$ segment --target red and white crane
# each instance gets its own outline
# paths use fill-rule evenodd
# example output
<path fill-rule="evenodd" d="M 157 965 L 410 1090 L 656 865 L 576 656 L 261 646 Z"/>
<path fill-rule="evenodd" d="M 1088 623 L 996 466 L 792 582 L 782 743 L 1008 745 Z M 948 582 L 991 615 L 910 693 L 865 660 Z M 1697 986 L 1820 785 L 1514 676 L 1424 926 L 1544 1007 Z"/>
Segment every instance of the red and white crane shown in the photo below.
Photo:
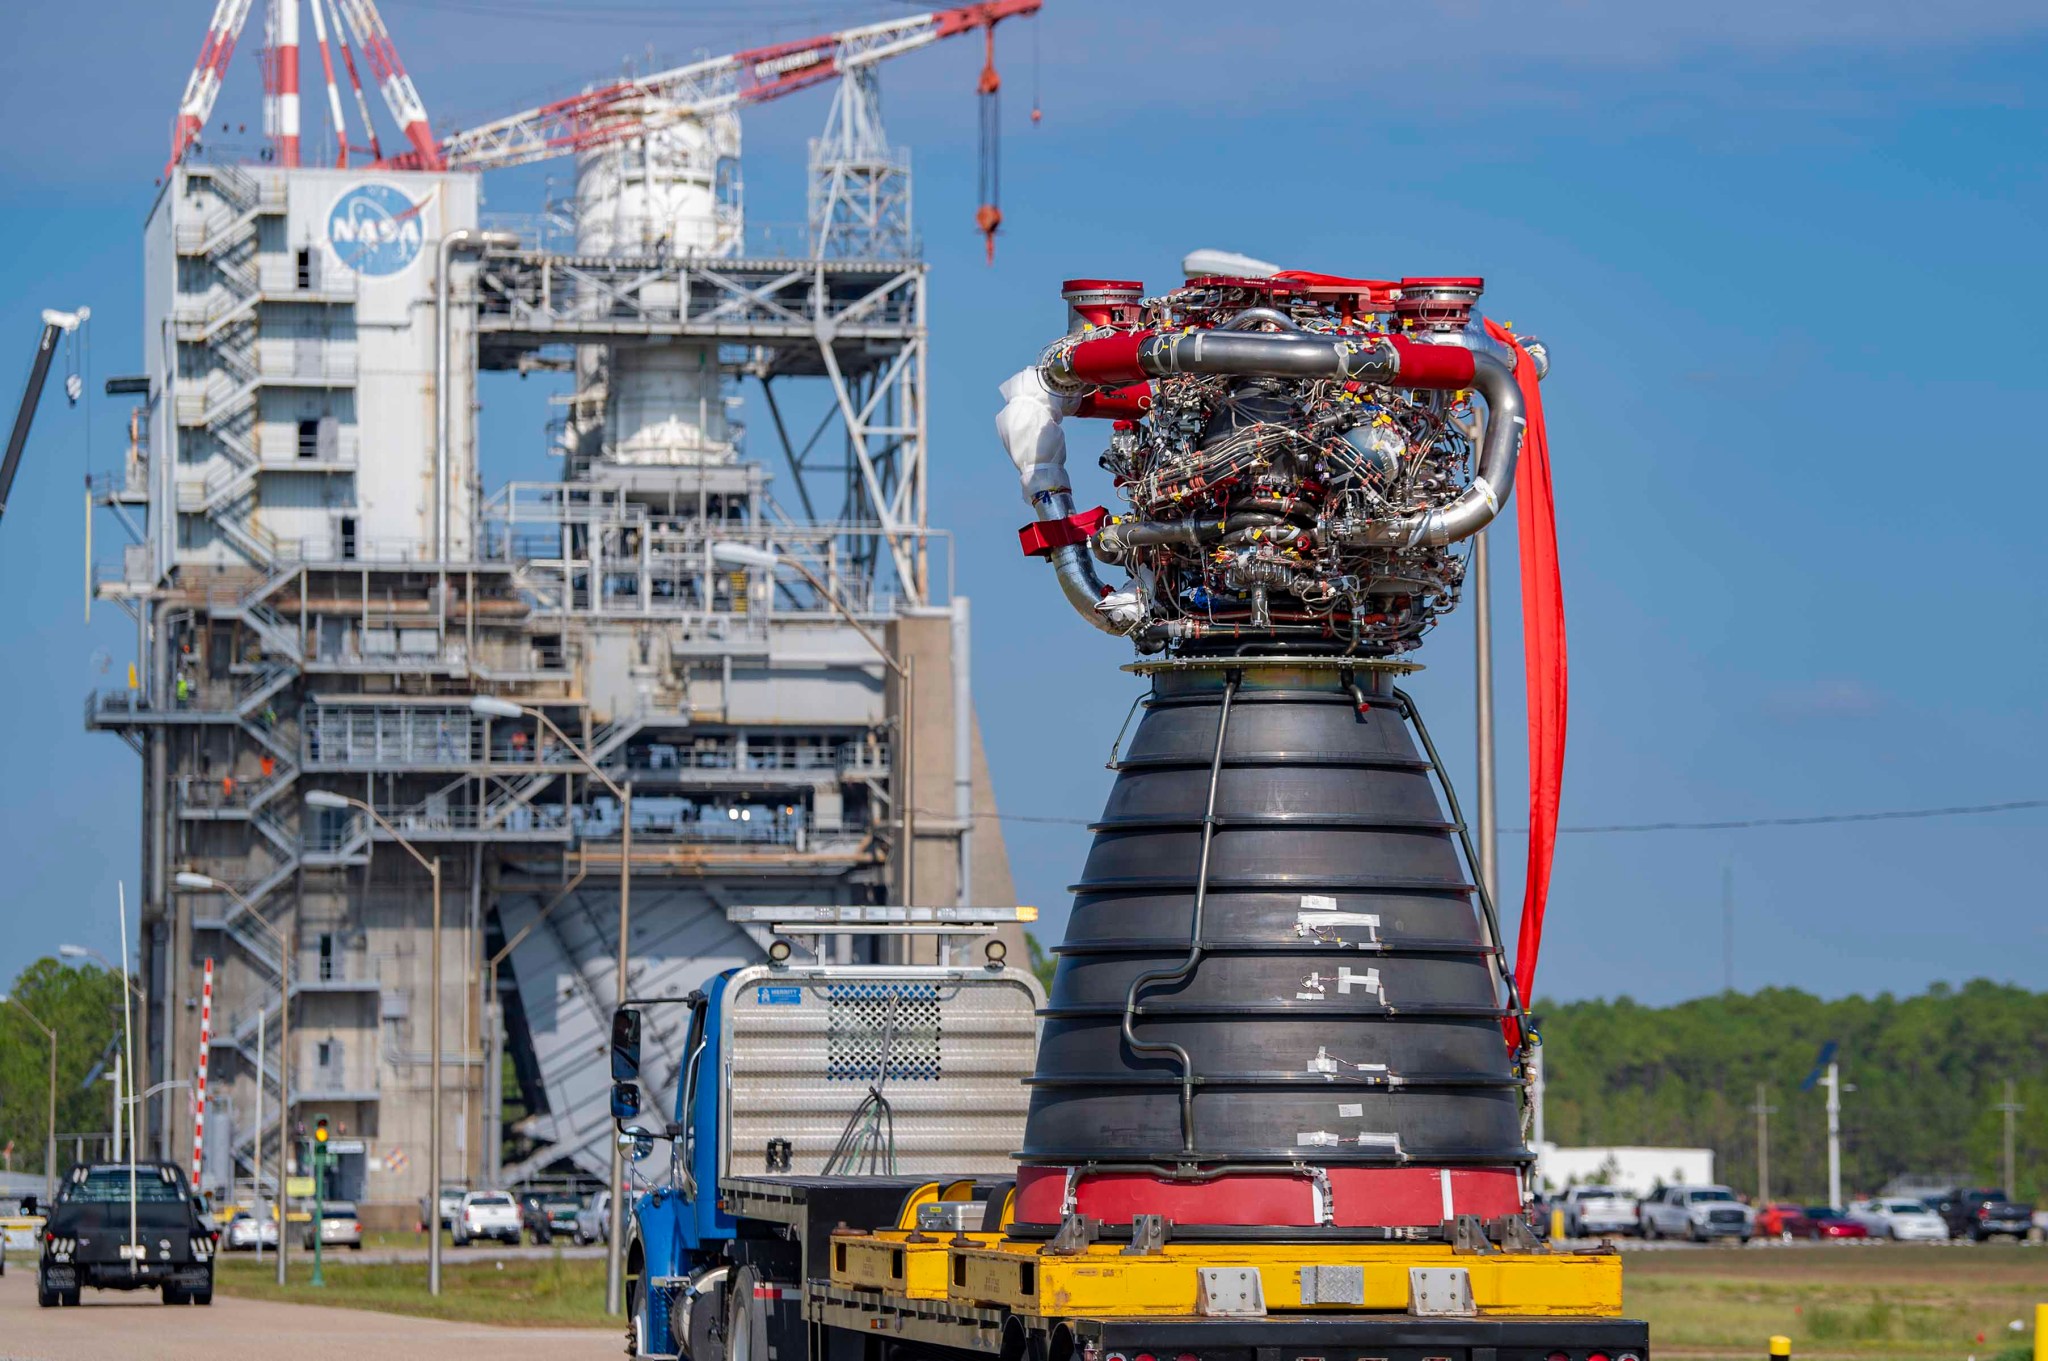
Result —
<path fill-rule="evenodd" d="M 442 169 L 444 165 L 424 107 L 373 0 L 303 0 L 311 7 L 331 115 L 336 121 L 337 163 L 346 165 L 349 147 L 326 33 L 331 21 L 356 98 L 373 159 L 381 162 L 374 128 L 349 43 L 351 35 L 363 53 L 386 105 L 412 150 L 407 154 L 417 168 Z M 278 165 L 300 165 L 300 53 L 298 20 L 300 0 L 269 0 L 266 22 L 268 40 L 264 54 L 265 124 Z M 196 149 L 222 88 L 226 69 L 255 0 L 218 0 L 209 27 L 176 113 L 166 175 Z"/>
<path fill-rule="evenodd" d="M 947 38 L 981 31 L 986 55 L 976 88 L 982 104 L 982 200 L 975 220 L 991 245 L 1002 218 L 997 201 L 995 114 L 1000 81 L 994 66 L 994 30 L 1001 20 L 1037 14 L 1044 0 L 987 0 L 720 56 L 618 82 L 533 108 L 439 139 L 373 0 L 303 0 L 311 7 L 339 165 L 347 165 L 351 149 L 366 149 L 374 166 L 408 169 L 493 169 L 569 155 L 637 136 L 651 126 L 704 118 L 760 103 L 856 72 Z M 220 90 L 227 64 L 255 0 L 219 0 L 178 112 L 166 174 L 197 146 Z M 298 7 L 302 0 L 271 0 L 265 63 L 266 121 L 278 164 L 299 165 Z M 382 156 L 350 46 L 361 49 L 389 112 L 405 136 L 407 150 L 388 158 Z M 331 21 L 367 138 L 367 148 L 351 148 L 327 37 Z"/>

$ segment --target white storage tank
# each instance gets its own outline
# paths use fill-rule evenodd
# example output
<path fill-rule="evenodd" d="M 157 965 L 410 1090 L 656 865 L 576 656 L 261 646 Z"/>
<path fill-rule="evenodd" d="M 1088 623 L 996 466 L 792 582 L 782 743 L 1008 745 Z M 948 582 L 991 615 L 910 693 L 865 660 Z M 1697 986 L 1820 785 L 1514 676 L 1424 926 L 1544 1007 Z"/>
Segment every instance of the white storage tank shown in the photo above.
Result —
<path fill-rule="evenodd" d="M 738 173 L 740 125 L 734 114 L 698 119 L 674 115 L 672 102 L 650 97 L 630 111 L 650 129 L 645 135 L 586 152 L 578 158 L 577 237 L 579 254 L 648 257 L 738 254 L 744 239 Z M 624 345 L 584 356 L 577 367 L 586 391 L 602 384 L 605 400 L 604 461 L 624 465 L 667 466 L 730 462 L 734 456 L 716 345 L 671 341 Z M 666 297 L 656 290 L 642 291 L 643 301 L 658 307 L 686 305 L 679 288 Z"/>

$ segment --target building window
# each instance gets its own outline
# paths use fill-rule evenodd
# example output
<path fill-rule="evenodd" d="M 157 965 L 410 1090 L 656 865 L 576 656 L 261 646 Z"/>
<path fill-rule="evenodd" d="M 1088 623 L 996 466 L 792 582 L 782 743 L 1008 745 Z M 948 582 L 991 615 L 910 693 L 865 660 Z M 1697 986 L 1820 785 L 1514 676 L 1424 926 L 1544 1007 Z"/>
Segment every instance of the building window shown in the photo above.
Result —
<path fill-rule="evenodd" d="M 308 248 L 301 248 L 296 253 L 296 287 L 301 290 L 310 290 L 314 283 L 313 274 L 312 251 Z"/>
<path fill-rule="evenodd" d="M 318 457 L 320 452 L 320 421 L 316 419 L 303 419 L 297 422 L 297 456 L 302 459 L 313 459 Z"/>
<path fill-rule="evenodd" d="M 333 981 L 336 977 L 336 955 L 334 935 L 323 931 L 318 937 L 319 962 L 318 967 L 318 978 L 322 981 Z"/>
<path fill-rule="evenodd" d="M 317 1043 L 316 1050 L 316 1066 L 323 1068 L 332 1067 L 335 1045 L 332 1040 L 322 1040 Z"/>
<path fill-rule="evenodd" d="M 355 560 L 356 556 L 356 518 L 352 516 L 340 517 L 340 558 L 345 561 Z"/>

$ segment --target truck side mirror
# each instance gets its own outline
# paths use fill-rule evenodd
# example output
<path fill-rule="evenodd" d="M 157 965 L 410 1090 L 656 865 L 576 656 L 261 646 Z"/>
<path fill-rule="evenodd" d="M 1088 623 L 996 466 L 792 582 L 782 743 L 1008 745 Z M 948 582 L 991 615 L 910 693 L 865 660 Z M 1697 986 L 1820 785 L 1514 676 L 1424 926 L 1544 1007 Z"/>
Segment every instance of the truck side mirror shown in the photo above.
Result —
<path fill-rule="evenodd" d="M 630 1083 L 638 1078 L 641 1065 L 641 1013 L 636 1009 L 621 1007 L 615 1011 L 612 1021 L 611 1044 L 611 1060 L 612 1078 L 615 1083 Z"/>
<path fill-rule="evenodd" d="M 640 1113 L 640 1095 L 638 1085 L 631 1081 L 615 1081 L 612 1088 L 610 1103 L 611 1115 L 615 1121 L 622 1122 L 632 1119 Z"/>

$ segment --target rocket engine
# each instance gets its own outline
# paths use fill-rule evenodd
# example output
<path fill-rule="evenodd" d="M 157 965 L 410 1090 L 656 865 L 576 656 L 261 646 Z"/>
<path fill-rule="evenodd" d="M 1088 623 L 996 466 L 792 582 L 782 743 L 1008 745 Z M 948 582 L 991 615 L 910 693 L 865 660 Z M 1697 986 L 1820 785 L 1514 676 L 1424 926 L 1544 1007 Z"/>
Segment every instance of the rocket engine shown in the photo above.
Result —
<path fill-rule="evenodd" d="M 1288 271 L 1265 278 L 1199 278 L 1156 298 L 1127 281 L 1069 281 L 1070 331 L 1006 384 L 998 428 L 1036 518 L 1020 533 L 1026 552 L 1049 558 L 1067 598 L 1094 627 L 1132 640 L 1151 686 L 1138 727 L 1111 762 L 1117 774 L 1075 897 L 1046 1011 L 1018 1177 L 1017 1234 L 1230 1236 L 1245 1231 L 1402 1238 L 1520 1232 L 1527 1166 L 1521 1005 L 1491 904 L 1478 889 L 1454 796 L 1399 677 L 1420 668 L 1402 659 L 1458 600 L 1468 542 L 1510 496 L 1528 420 L 1523 392 L 1548 365 L 1543 349 L 1475 317 L 1480 279 L 1358 280 Z M 1113 421 L 1102 463 L 1128 509 L 1075 511 L 1062 422 L 1080 416 Z"/>

